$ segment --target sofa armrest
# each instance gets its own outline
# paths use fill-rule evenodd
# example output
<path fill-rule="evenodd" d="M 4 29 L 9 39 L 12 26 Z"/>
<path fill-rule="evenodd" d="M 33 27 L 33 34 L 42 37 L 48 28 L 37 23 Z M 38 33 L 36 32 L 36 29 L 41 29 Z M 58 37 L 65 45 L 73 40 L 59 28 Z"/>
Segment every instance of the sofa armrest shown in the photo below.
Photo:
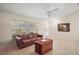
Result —
<path fill-rule="evenodd" d="M 23 40 L 21 39 L 17 40 L 19 39 L 16 39 L 16 43 L 19 48 L 22 48 L 23 46 Z"/>

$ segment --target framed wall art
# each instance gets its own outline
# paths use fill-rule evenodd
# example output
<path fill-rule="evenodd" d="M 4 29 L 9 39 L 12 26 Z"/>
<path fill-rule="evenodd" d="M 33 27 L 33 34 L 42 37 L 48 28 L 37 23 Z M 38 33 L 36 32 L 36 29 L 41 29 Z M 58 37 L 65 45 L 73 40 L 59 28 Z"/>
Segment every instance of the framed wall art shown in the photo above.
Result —
<path fill-rule="evenodd" d="M 62 23 L 58 24 L 58 31 L 65 32 L 70 32 L 70 23 Z"/>

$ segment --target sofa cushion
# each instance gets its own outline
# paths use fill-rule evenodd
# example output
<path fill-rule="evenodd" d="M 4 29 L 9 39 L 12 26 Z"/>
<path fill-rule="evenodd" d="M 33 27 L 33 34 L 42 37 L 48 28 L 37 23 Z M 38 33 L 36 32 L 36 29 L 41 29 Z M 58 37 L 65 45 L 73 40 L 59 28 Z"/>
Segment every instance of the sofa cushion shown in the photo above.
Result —
<path fill-rule="evenodd" d="M 29 38 L 28 34 L 26 34 L 25 37 L 27 40 Z"/>
<path fill-rule="evenodd" d="M 30 40 L 33 42 L 37 40 L 36 38 L 31 38 Z"/>
<path fill-rule="evenodd" d="M 23 40 L 23 43 L 26 44 L 31 43 L 31 41 L 29 40 Z"/>
<path fill-rule="evenodd" d="M 42 38 L 41 37 L 37 37 L 37 40 L 42 40 Z"/>
<path fill-rule="evenodd" d="M 33 38 L 34 36 L 33 37 L 34 33 L 29 33 L 28 36 L 29 38 Z"/>
<path fill-rule="evenodd" d="M 21 38 L 24 40 L 29 38 L 28 35 L 21 35 Z"/>
<path fill-rule="evenodd" d="M 38 37 L 38 33 L 34 33 L 33 37 L 34 35 L 34 37 Z"/>

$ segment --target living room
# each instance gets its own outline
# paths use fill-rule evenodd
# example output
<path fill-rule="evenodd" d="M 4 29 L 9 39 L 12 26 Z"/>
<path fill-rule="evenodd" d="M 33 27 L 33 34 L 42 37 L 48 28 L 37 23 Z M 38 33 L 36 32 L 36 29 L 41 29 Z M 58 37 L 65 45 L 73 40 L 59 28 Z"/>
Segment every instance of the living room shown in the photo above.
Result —
<path fill-rule="evenodd" d="M 0 54 L 3 55 L 39 55 L 39 52 L 41 50 L 38 49 L 36 50 L 39 50 L 39 51 L 36 51 L 35 52 L 35 48 L 37 44 L 34 44 L 38 42 L 36 42 L 28 46 L 27 47 L 28 42 L 27 44 L 25 43 L 26 46 L 23 46 L 20 50 L 19 47 L 17 45 L 16 39 L 20 38 L 19 37 L 18 35 L 26 35 L 26 34 L 30 37 L 31 35 L 36 36 L 39 41 L 40 39 L 44 41 L 43 39 L 48 40 L 52 40 L 52 45 L 51 50 L 50 50 L 43 55 L 78 55 L 79 53 L 79 42 L 78 44 L 79 40 L 79 26 L 78 28 L 79 22 L 78 24 L 79 20 L 78 21 L 79 17 L 79 4 L 77 3 L 44 3 L 46 4 L 42 3 L 28 3 L 30 4 L 26 3 L 10 3 L 12 4 L 6 3 L 0 3 L 0 20 L 1 18 L 0 25 Z M 61 29 L 64 28 L 66 29 Z M 25 42 L 24 39 L 23 41 Z M 21 44 L 20 42 L 19 45 Z"/>

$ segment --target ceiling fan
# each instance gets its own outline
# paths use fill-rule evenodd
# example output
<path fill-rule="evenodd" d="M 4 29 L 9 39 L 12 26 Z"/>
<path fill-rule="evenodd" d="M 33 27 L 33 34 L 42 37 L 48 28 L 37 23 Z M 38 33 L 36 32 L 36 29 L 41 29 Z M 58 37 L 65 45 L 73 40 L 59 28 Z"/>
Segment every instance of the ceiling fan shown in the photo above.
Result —
<path fill-rule="evenodd" d="M 53 8 L 55 9 L 46 11 L 46 14 L 49 16 L 51 16 L 55 14 L 56 12 L 57 10 L 58 12 L 58 8 Z"/>
<path fill-rule="evenodd" d="M 45 10 L 44 10 L 47 16 L 49 17 L 55 15 L 56 13 L 60 9 L 53 7 L 53 5 L 47 4 Z M 46 10 L 46 11 L 45 10 Z"/>
<path fill-rule="evenodd" d="M 51 8 L 51 5 L 48 4 L 46 10 L 46 14 L 48 18 L 48 21 L 52 20 L 50 18 L 56 14 L 59 9 L 57 8 Z M 53 7 L 53 6 L 52 5 L 52 7 Z"/>

